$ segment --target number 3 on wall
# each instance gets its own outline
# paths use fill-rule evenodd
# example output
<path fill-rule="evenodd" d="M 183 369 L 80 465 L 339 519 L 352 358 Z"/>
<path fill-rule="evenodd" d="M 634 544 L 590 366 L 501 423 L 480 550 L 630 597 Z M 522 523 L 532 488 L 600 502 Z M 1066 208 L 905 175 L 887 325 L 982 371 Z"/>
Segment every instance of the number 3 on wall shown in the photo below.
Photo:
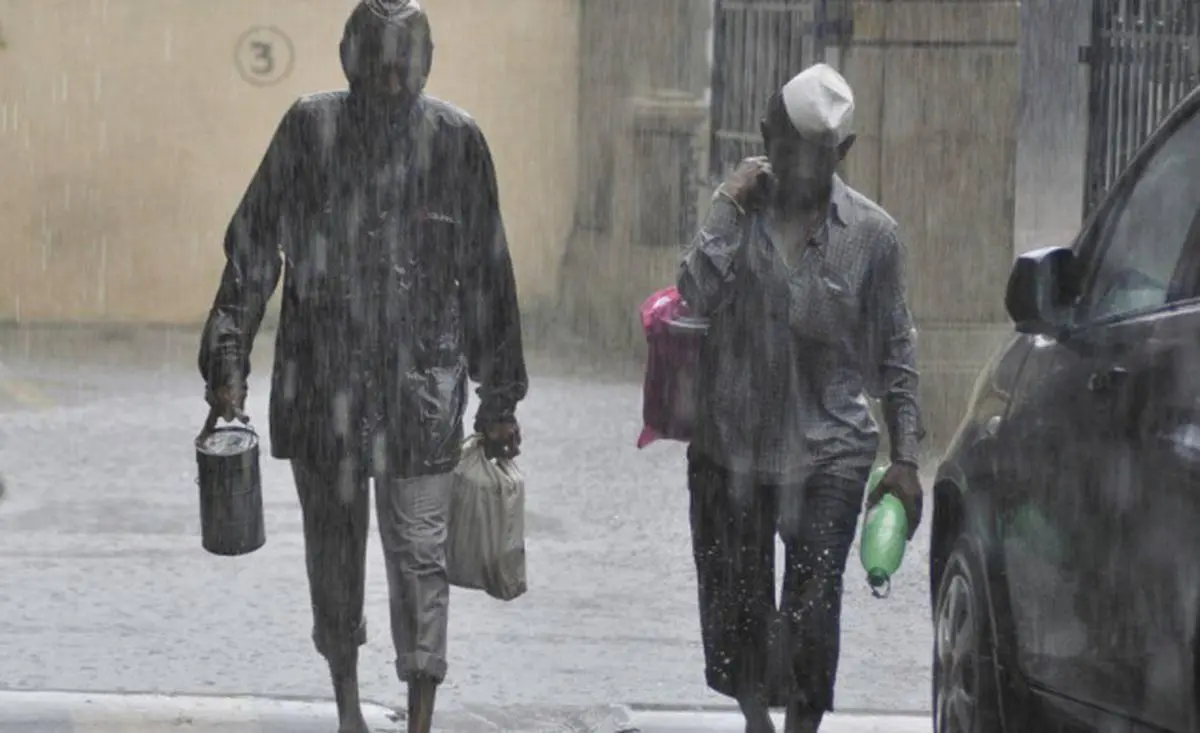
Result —
<path fill-rule="evenodd" d="M 274 85 L 288 76 L 294 63 L 294 48 L 289 38 L 278 28 L 270 26 L 257 26 L 249 29 L 240 36 L 236 44 L 234 58 L 236 67 L 243 80 L 255 86 L 267 86 Z"/>
<path fill-rule="evenodd" d="M 254 65 L 250 68 L 251 72 L 257 76 L 268 76 L 275 70 L 275 63 L 272 51 L 273 47 L 269 42 L 261 41 L 252 41 L 251 46 L 253 53 L 253 59 Z"/>

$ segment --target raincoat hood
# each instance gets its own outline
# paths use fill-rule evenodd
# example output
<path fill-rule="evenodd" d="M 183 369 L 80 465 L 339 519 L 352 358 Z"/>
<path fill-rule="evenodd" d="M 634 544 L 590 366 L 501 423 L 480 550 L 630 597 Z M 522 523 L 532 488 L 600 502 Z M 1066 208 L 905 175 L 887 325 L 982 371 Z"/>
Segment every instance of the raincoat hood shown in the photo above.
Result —
<path fill-rule="evenodd" d="M 340 46 L 341 63 L 352 93 L 364 94 L 367 80 L 373 71 L 391 65 L 402 66 L 408 70 L 407 91 L 410 99 L 415 99 L 423 92 L 431 69 L 433 46 L 428 19 L 418 0 L 360 0 L 348 18 Z"/>

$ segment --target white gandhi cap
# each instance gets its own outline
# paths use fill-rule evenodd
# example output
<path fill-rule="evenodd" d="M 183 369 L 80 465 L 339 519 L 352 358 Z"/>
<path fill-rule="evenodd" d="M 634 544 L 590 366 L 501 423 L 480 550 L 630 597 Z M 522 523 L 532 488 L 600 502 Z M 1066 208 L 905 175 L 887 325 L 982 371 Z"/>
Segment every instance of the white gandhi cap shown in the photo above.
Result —
<path fill-rule="evenodd" d="M 802 137 L 816 143 L 833 147 L 841 144 L 852 134 L 854 105 L 853 93 L 848 83 L 836 70 L 824 63 L 818 63 L 806 69 L 784 85 L 781 94 L 786 112 L 792 124 Z"/>

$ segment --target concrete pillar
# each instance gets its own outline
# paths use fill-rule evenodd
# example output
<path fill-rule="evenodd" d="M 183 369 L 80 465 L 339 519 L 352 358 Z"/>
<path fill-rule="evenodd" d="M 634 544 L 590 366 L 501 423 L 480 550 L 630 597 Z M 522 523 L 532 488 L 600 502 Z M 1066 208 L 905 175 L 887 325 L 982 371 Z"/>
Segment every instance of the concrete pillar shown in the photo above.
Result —
<path fill-rule="evenodd" d="M 929 432 L 927 446 L 939 451 L 956 428 L 978 371 L 1010 328 L 1003 306 L 1004 289 L 1012 259 L 1020 69 L 1019 51 L 1019 3 L 1011 0 L 864 0 L 853 4 L 854 37 L 842 60 L 843 70 L 856 91 L 859 140 L 846 165 L 847 181 L 880 203 L 898 220 L 908 251 L 909 299 L 921 333 L 922 402 Z"/>
<path fill-rule="evenodd" d="M 1069 244 L 1077 234 L 1082 220 L 1088 123 L 1087 118 L 1089 67 L 1079 61 L 1079 48 L 1090 43 L 1092 0 L 1023 0 L 1021 10 L 1021 100 L 1016 171 L 1015 254 L 1041 247 Z"/>
<path fill-rule="evenodd" d="M 679 216 L 697 190 L 697 181 L 683 179 L 682 171 L 693 170 L 697 176 L 704 171 L 701 147 L 706 141 L 707 105 L 704 94 L 709 82 L 707 35 L 712 0 L 583 0 L 581 56 L 579 189 L 574 229 L 564 254 L 559 285 L 559 302 L 567 324 L 581 339 L 580 347 L 622 355 L 639 354 L 644 342 L 636 314 L 642 301 L 656 290 L 673 283 L 679 249 L 696 227 Z"/>

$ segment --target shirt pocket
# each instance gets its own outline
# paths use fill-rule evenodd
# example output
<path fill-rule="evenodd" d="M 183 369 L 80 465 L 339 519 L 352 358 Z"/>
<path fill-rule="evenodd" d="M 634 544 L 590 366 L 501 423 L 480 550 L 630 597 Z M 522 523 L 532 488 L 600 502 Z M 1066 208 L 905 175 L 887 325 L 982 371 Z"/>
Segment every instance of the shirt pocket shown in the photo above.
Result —
<path fill-rule="evenodd" d="M 415 259 L 412 282 L 414 299 L 413 308 L 418 317 L 418 331 L 421 336 L 423 350 L 438 364 L 452 359 L 461 347 L 461 260 L 465 230 L 460 218 L 453 214 L 422 211 L 414 218 Z"/>
<path fill-rule="evenodd" d="M 858 325 L 858 296 L 846 277 L 824 262 L 793 274 L 789 281 L 789 321 L 794 334 L 801 339 L 827 344 L 840 343 L 853 334 Z"/>
<path fill-rule="evenodd" d="M 426 294 L 435 297 L 457 291 L 460 277 L 459 272 L 463 246 L 462 241 L 465 229 L 458 217 L 450 214 L 422 211 L 415 216 L 412 234 L 415 246 L 413 246 L 416 286 Z"/>

